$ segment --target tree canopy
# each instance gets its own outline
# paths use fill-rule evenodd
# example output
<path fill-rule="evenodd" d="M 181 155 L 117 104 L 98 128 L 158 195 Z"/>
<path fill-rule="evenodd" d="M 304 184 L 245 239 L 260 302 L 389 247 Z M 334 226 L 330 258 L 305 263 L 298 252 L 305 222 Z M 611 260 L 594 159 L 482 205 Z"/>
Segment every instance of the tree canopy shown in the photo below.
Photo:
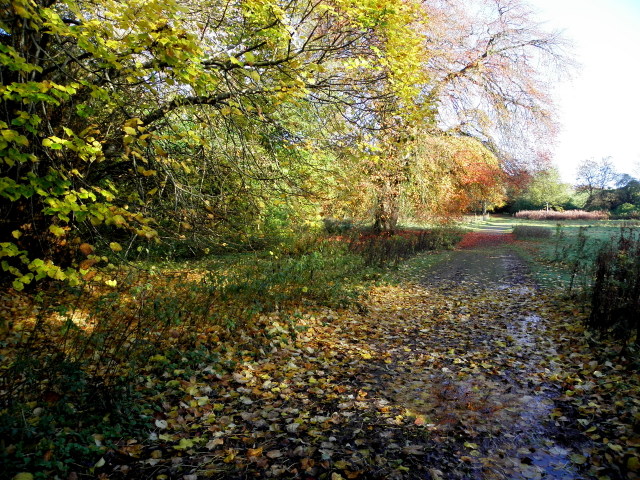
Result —
<path fill-rule="evenodd" d="M 96 263 L 109 262 L 104 247 L 116 253 L 148 248 L 145 242 L 190 241 L 191 248 L 206 250 L 212 239 L 236 239 L 240 244 L 256 237 L 267 227 L 297 214 L 311 218 L 331 210 L 373 216 L 381 229 L 393 229 L 402 204 L 417 215 L 458 212 L 476 202 L 498 202 L 505 163 L 496 133 L 523 113 L 531 116 L 530 124 L 552 117 L 528 56 L 529 49 L 557 58 L 561 44 L 555 34 L 543 34 L 518 3 L 478 2 L 472 8 L 450 0 L 428 4 L 401 0 L 244 0 L 196 2 L 185 0 L 114 1 L 14 0 L 0 15 L 1 102 L 0 107 L 0 256 L 3 270 L 16 288 L 45 277 L 79 282 Z M 495 5 L 486 35 L 468 33 L 488 20 L 473 9 Z M 458 18 L 446 14 L 448 5 L 466 13 Z M 481 100 L 474 114 L 469 103 L 475 98 Z"/>

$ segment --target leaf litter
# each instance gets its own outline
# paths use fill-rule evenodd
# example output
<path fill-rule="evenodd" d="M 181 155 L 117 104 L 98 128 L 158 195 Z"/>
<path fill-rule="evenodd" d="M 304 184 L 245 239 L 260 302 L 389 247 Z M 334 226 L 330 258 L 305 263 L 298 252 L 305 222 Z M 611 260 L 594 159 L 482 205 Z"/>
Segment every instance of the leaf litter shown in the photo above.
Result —
<path fill-rule="evenodd" d="M 456 251 L 448 261 L 425 272 L 418 257 L 396 273 L 401 282 L 374 287 L 358 311 L 321 309 L 264 314 L 252 330 L 226 342 L 213 331 L 199 333 L 200 344 L 219 357 L 217 362 L 193 364 L 190 369 L 178 368 L 161 354 L 150 357 L 136 387 L 155 408 L 147 410 L 148 434 L 145 438 L 125 438 L 102 456 L 91 471 L 104 478 L 152 478 L 157 479 L 250 478 L 355 479 L 359 478 L 504 479 L 638 479 L 639 407 L 637 364 L 619 354 L 619 347 L 601 342 L 593 349 L 594 340 L 580 325 L 584 312 L 564 299 L 539 291 L 527 276 L 525 265 L 507 245 Z"/>

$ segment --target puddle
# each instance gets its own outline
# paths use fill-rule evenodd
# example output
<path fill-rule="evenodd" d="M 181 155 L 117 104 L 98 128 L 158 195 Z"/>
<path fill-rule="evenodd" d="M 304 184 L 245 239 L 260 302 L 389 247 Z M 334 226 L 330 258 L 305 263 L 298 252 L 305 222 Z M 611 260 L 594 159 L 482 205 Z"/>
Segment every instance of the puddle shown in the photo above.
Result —
<path fill-rule="evenodd" d="M 536 290 L 535 287 L 527 285 L 500 284 L 496 286 L 497 290 L 507 291 L 510 293 L 521 295 L 527 295 L 534 294 Z"/>
<path fill-rule="evenodd" d="M 541 319 L 538 315 L 529 315 L 522 317 L 520 322 L 510 324 L 508 328 L 511 338 L 521 345 L 532 347 L 536 346 L 537 339 L 537 335 L 540 335 L 540 330 L 543 330 Z"/>
<path fill-rule="evenodd" d="M 525 382 L 508 372 L 497 375 L 479 373 L 466 376 L 454 366 L 419 371 L 405 368 L 400 372 L 390 375 L 393 379 L 385 387 L 394 403 L 404 405 L 408 413 L 423 418 L 433 439 L 459 437 L 464 439 L 460 458 L 472 465 L 474 474 L 470 478 L 479 480 L 494 479 L 544 479 L 577 480 L 581 478 L 574 469 L 570 456 L 574 451 L 554 440 L 555 428 L 550 421 L 554 407 L 553 394 L 540 386 L 537 394 L 522 386 Z M 534 347 L 533 336 L 527 333 L 529 326 L 519 326 L 518 341 Z M 533 316 L 527 319 L 528 325 L 533 325 L 540 319 Z"/>
<path fill-rule="evenodd" d="M 457 455 L 470 470 L 463 478 L 475 480 L 500 479 L 543 479 L 578 480 L 583 478 L 570 458 L 581 453 L 582 444 L 570 445 L 563 443 L 571 435 L 563 435 L 553 421 L 554 400 L 559 394 L 555 387 L 545 383 L 544 369 L 549 367 L 543 357 L 553 354 L 553 346 L 544 341 L 545 320 L 527 307 L 537 296 L 536 287 L 528 281 L 525 264 L 512 253 L 484 255 L 474 253 L 460 253 L 454 270 L 438 270 L 424 283 L 434 291 L 453 300 L 449 310 L 435 312 L 432 327 L 424 331 L 427 339 L 422 357 L 408 363 L 402 356 L 402 367 L 395 367 L 386 378 L 384 387 L 392 402 L 404 406 L 409 414 L 421 418 L 435 442 L 453 442 L 458 450 Z M 485 269 L 487 257 L 494 267 Z"/>

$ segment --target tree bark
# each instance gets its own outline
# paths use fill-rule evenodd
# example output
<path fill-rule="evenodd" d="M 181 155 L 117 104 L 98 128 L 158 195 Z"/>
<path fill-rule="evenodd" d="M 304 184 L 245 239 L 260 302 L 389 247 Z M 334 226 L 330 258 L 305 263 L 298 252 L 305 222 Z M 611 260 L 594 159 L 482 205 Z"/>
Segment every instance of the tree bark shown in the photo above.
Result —
<path fill-rule="evenodd" d="M 379 193 L 374 216 L 374 222 L 373 229 L 375 233 L 389 232 L 393 233 L 397 227 L 399 215 L 399 193 L 389 185 L 386 185 Z"/>

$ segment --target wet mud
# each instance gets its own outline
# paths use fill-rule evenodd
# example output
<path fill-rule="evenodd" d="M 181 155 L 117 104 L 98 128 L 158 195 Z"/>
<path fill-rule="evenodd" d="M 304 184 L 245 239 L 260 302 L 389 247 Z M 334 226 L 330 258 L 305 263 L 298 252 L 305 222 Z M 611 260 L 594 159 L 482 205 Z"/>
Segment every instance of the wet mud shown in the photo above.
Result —
<path fill-rule="evenodd" d="M 412 350 L 423 350 L 418 360 L 409 364 L 398 358 L 394 365 L 401 367 L 390 373 L 385 386 L 394 402 L 407 405 L 420 422 L 424 422 L 436 442 L 457 443 L 459 457 L 470 467 L 458 478 L 481 479 L 550 479 L 575 480 L 584 478 L 572 458 L 586 447 L 585 439 L 575 430 L 559 427 L 554 421 L 555 401 L 560 395 L 559 387 L 546 382 L 550 360 L 556 353 L 554 343 L 545 336 L 546 321 L 536 309 L 537 288 L 528 276 L 526 263 L 508 247 L 487 247 L 479 249 L 456 251 L 446 263 L 435 267 L 423 276 L 420 283 L 436 297 L 442 299 L 431 313 L 434 317 L 433 327 L 413 339 Z M 443 472 L 443 479 L 452 473 Z"/>

